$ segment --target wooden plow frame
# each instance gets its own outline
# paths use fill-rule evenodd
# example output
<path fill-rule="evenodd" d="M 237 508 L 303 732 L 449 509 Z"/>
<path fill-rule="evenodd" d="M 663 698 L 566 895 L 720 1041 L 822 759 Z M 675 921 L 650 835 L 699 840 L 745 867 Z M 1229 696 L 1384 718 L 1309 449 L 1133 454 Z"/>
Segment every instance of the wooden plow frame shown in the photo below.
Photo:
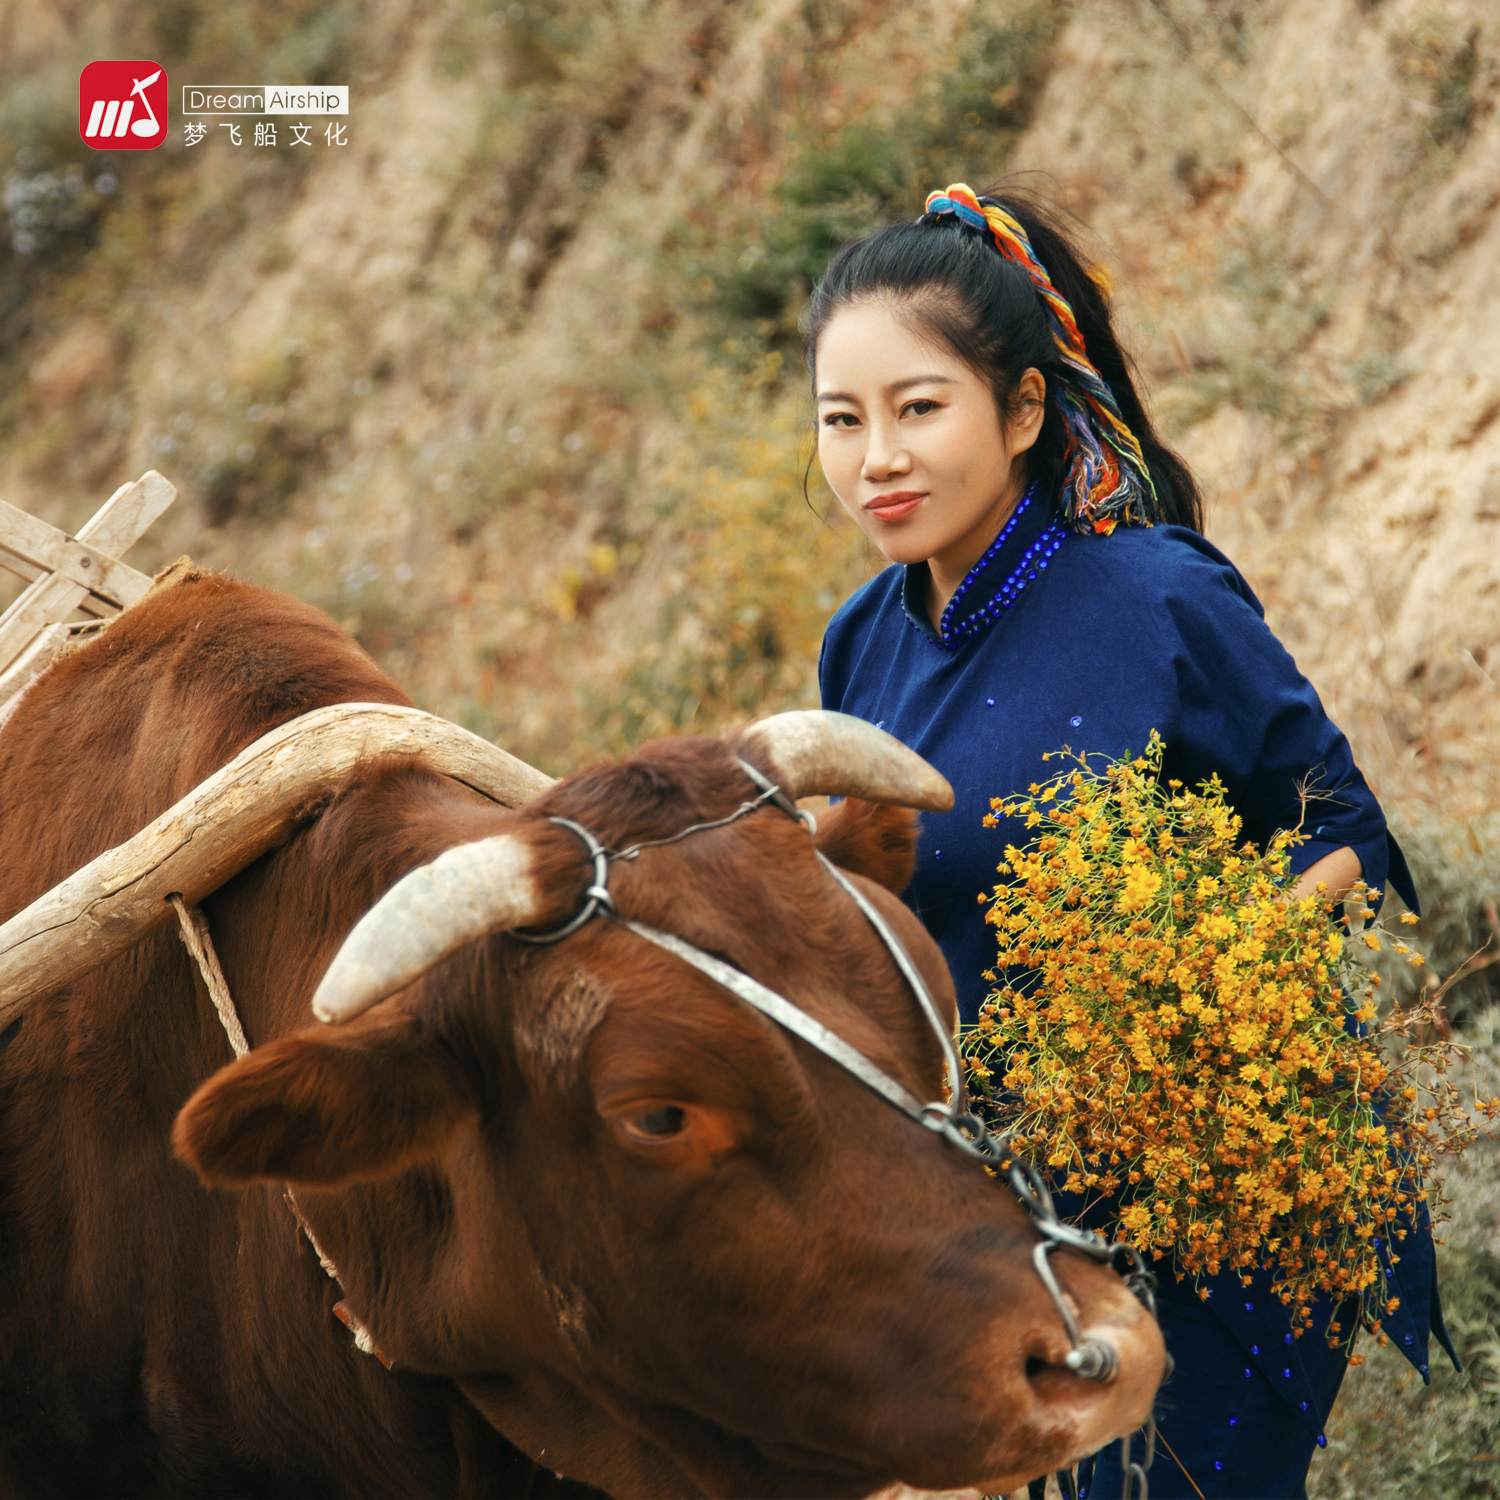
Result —
<path fill-rule="evenodd" d="M 149 470 L 134 482 L 122 485 L 74 537 L 11 505 L 0 500 L 0 566 L 28 581 L 29 585 L 0 617 L 0 706 L 4 704 L 44 670 L 75 634 L 94 630 L 140 599 L 154 580 L 120 560 L 176 498 L 176 488 L 155 470 Z M 68 624 L 69 617 L 79 610 L 91 618 Z"/>

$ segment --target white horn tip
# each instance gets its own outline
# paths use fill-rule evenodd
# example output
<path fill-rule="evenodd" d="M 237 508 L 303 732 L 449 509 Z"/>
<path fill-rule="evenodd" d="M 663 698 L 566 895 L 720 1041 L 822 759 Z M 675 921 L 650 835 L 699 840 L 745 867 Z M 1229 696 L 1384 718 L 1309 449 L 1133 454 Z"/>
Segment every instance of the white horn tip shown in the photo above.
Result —
<path fill-rule="evenodd" d="M 851 796 L 936 812 L 952 810 L 955 795 L 948 781 L 922 757 L 886 731 L 857 717 L 830 710 L 793 710 L 761 720 L 746 729 L 745 738 L 773 762 L 793 796 L 821 794 Z"/>
<path fill-rule="evenodd" d="M 356 924 L 318 985 L 311 1002 L 315 1017 L 327 1024 L 345 1023 L 414 981 L 463 946 L 493 932 L 529 924 L 538 907 L 539 897 L 529 844 L 512 832 L 448 849 L 430 863 L 403 876 Z"/>
<path fill-rule="evenodd" d="M 335 960 L 320 983 L 312 1001 L 313 1014 L 321 1023 L 340 1024 L 354 1018 L 400 986 L 382 982 L 379 976 L 363 965 Z"/>

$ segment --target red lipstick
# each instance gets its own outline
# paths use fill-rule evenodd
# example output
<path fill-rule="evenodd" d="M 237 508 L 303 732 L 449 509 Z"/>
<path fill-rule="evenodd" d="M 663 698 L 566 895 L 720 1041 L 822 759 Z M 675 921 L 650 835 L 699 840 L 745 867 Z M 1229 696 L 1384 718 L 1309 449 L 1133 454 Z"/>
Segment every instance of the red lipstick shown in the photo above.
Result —
<path fill-rule="evenodd" d="M 863 508 L 876 519 L 887 522 L 893 522 L 912 514 L 927 497 L 927 492 L 909 491 L 901 491 L 881 494 L 864 503 Z"/>

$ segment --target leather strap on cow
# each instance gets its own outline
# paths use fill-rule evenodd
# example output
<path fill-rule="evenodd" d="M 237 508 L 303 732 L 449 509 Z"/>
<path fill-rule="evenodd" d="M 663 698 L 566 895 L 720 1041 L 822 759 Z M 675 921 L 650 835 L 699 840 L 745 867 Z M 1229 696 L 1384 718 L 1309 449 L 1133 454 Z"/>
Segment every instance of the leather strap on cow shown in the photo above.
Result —
<path fill-rule="evenodd" d="M 1071 1346 L 1065 1363 L 1078 1375 L 1104 1383 L 1113 1378 L 1117 1362 L 1114 1348 L 1103 1341 L 1083 1337 L 1048 1263 L 1048 1255 L 1062 1246 L 1111 1265 L 1154 1316 L 1155 1279 L 1137 1249 L 1060 1221 L 1041 1173 L 1014 1152 L 1007 1137 L 994 1135 L 967 1107 L 962 1065 L 955 1044 L 920 973 L 892 928 L 857 887 L 819 852 L 818 859 L 871 923 L 912 991 L 937 1040 L 946 1065 L 949 1099 L 925 1103 L 807 1012 L 747 974 L 676 936 L 619 915 L 607 884 L 610 860 L 634 859 L 645 848 L 677 842 L 693 833 L 724 826 L 769 804 L 807 824 L 812 824 L 779 787 L 743 759 L 739 764 L 760 792 L 724 818 L 691 826 L 674 835 L 611 854 L 591 832 L 571 820 L 554 816 L 548 820 L 571 831 L 585 846 L 595 872 L 579 912 L 551 932 L 510 934 L 529 944 L 550 943 L 576 931 L 595 915 L 609 914 L 630 932 L 675 955 L 824 1054 L 893 1106 L 996 1173 L 1003 1173 L 1043 1237 L 1034 1257 L 1037 1271 L 1061 1315 Z"/>
<path fill-rule="evenodd" d="M 1106 1341 L 1084 1336 L 1050 1266 L 1050 1254 L 1063 1246 L 1110 1265 L 1154 1317 L 1156 1280 L 1137 1248 L 1061 1222 L 1040 1172 L 1013 1152 L 1008 1136 L 996 1136 L 967 1107 L 961 1058 L 922 976 L 892 928 L 853 883 L 819 852 L 818 858 L 874 928 L 913 993 L 938 1042 L 948 1078 L 948 1100 L 925 1103 L 807 1012 L 734 966 L 707 953 L 682 938 L 621 916 L 607 887 L 610 860 L 635 859 L 644 848 L 677 842 L 693 833 L 726 825 L 770 804 L 815 830 L 815 822 L 752 764 L 739 762 L 760 793 L 722 819 L 690 826 L 670 837 L 639 844 L 613 854 L 587 829 L 569 819 L 554 816 L 548 820 L 571 831 L 584 845 L 593 866 L 593 878 L 579 912 L 552 932 L 509 934 L 529 944 L 549 944 L 577 931 L 596 915 L 609 915 L 630 932 L 679 958 L 819 1051 L 911 1119 L 938 1134 L 998 1175 L 1003 1173 L 1043 1239 L 1034 1249 L 1033 1264 L 1062 1320 L 1071 1347 L 1064 1363 L 1082 1378 L 1108 1383 L 1117 1371 L 1117 1354 Z M 1131 1438 L 1122 1438 L 1123 1500 L 1149 1500 L 1147 1473 L 1155 1452 L 1155 1414 L 1147 1423 L 1144 1462 L 1133 1462 Z"/>

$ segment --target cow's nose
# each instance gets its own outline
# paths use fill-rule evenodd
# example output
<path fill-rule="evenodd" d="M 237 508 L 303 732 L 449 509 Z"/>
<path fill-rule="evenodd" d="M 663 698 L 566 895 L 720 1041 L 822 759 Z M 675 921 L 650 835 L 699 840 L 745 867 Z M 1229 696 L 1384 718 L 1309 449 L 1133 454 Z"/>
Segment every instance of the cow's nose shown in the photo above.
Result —
<path fill-rule="evenodd" d="M 1124 1302 L 1097 1311 L 1094 1319 L 1082 1325 L 1079 1345 L 1071 1350 L 1050 1341 L 1045 1358 L 1034 1354 L 1027 1364 L 1027 1378 L 1034 1397 L 1051 1417 L 1071 1426 L 1069 1462 L 1098 1450 L 1108 1442 L 1138 1428 L 1147 1421 L 1166 1366 L 1165 1348 L 1156 1320 L 1126 1292 Z"/>

